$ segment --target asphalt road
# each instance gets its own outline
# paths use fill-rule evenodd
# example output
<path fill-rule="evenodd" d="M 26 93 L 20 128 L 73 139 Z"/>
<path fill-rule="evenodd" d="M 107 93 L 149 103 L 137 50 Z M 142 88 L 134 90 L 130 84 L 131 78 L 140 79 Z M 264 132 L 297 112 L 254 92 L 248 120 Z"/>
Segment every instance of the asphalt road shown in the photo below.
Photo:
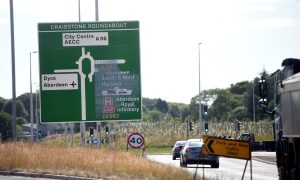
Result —
<path fill-rule="evenodd" d="M 17 176 L 4 176 L 0 175 L 0 180 L 54 180 L 51 178 L 52 179 L 46 178 L 37 178 L 39 177 L 35 178 L 31 177 Z"/>
<path fill-rule="evenodd" d="M 82 177 L 72 176 L 57 175 L 47 174 L 32 173 L 22 172 L 14 172 L 4 171 L 0 171 L 0 180 L 55 180 L 53 179 L 61 180 L 96 180 L 93 178 Z"/>
<path fill-rule="evenodd" d="M 218 169 L 210 168 L 210 166 L 205 165 L 203 169 L 203 165 L 196 165 L 189 165 L 185 169 L 194 174 L 196 171 L 199 176 L 203 177 L 203 171 L 204 173 L 204 177 L 208 177 L 217 179 L 228 180 L 238 180 L 242 179 L 243 172 L 246 164 L 246 160 L 242 160 L 238 159 L 220 157 L 220 166 Z M 252 179 L 257 180 L 274 180 L 279 179 L 277 172 L 277 166 L 273 163 L 266 163 L 262 161 L 258 161 L 253 158 L 252 161 Z M 147 155 L 147 158 L 162 163 L 181 168 L 179 164 L 179 159 L 173 161 L 171 155 Z M 250 180 L 250 160 L 247 165 L 246 171 L 245 173 L 244 180 Z M 275 154 L 273 153 L 261 152 L 262 154 L 256 151 L 256 156 L 275 156 Z"/>

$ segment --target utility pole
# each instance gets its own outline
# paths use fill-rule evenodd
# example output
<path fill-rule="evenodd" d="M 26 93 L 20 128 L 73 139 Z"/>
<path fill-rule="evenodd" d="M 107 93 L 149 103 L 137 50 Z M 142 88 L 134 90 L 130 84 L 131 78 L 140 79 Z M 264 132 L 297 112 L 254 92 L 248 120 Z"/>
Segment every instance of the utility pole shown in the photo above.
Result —
<path fill-rule="evenodd" d="M 101 148 L 101 122 L 97 122 L 96 124 L 97 138 L 98 139 L 97 148 Z M 99 21 L 98 6 L 98 0 L 95 0 L 95 20 L 98 21 Z"/>
<path fill-rule="evenodd" d="M 11 34 L 11 49 L 12 67 L 12 96 L 13 94 L 12 103 L 12 111 L 13 115 L 12 124 L 12 139 L 15 141 L 17 139 L 16 126 L 16 90 L 15 73 L 15 53 L 14 36 L 14 21 L 13 4 L 13 0 L 10 0 L 10 16 Z"/>
<path fill-rule="evenodd" d="M 201 87 L 200 85 L 201 85 L 200 81 L 201 83 L 200 78 L 201 80 L 200 76 L 201 78 L 200 71 L 200 47 L 201 43 L 198 43 L 198 48 L 199 58 L 199 93 L 198 98 L 199 96 L 199 128 L 200 140 L 202 137 L 202 127 L 201 112 Z"/>
<path fill-rule="evenodd" d="M 187 120 L 186 127 L 187 139 L 189 139 L 189 122 Z"/>

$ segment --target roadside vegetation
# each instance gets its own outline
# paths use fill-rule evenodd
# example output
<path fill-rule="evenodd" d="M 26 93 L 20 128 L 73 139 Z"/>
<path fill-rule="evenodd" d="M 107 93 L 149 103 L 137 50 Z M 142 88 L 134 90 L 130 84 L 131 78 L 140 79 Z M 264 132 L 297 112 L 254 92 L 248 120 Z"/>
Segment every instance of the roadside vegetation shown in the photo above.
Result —
<path fill-rule="evenodd" d="M 0 170 L 19 171 L 41 173 L 47 173 L 61 175 L 66 175 L 88 177 L 108 179 L 187 179 L 192 179 L 192 175 L 183 169 L 172 167 L 154 162 L 144 158 L 125 151 L 121 151 L 113 148 L 102 148 L 100 149 L 73 147 L 61 147 L 52 145 L 38 144 L 33 144 L 31 145 L 27 143 L 18 142 L 16 143 L 8 143 L 0 144 Z"/>
<path fill-rule="evenodd" d="M 71 135 L 62 135 L 45 140 L 36 145 L 36 143 L 31 145 L 27 142 L 9 142 L 0 144 L 0 170 L 11 171 L 19 171 L 65 175 L 88 177 L 110 179 L 193 179 L 193 175 L 181 168 L 172 167 L 154 162 L 142 157 L 142 149 L 126 149 L 127 138 L 128 132 L 140 132 L 145 134 L 145 154 L 171 153 L 171 147 L 175 141 L 187 138 L 186 123 L 137 122 L 135 123 L 117 123 L 111 124 L 111 133 L 107 143 L 101 145 L 101 149 L 96 149 L 96 145 L 87 144 L 84 148 L 80 147 L 80 134 L 74 134 L 73 139 L 73 143 L 71 143 Z M 272 123 L 266 120 L 257 123 L 249 122 L 243 124 L 243 132 L 254 132 L 258 135 L 257 140 L 268 140 L 273 137 L 271 131 Z M 216 122 L 211 124 L 211 128 L 209 135 L 223 136 L 224 134 L 229 135 L 234 135 L 235 133 L 232 123 L 226 122 Z M 198 138 L 199 125 L 195 123 L 195 130 L 190 133 L 189 138 Z M 101 137 L 109 137 L 104 133 Z M 89 139 L 89 135 L 87 131 L 86 138 Z"/>
<path fill-rule="evenodd" d="M 106 134 L 103 128 L 101 136 L 105 143 L 101 144 L 101 147 L 115 148 L 120 150 L 127 151 L 127 137 L 130 132 L 138 132 L 144 134 L 145 140 L 146 153 L 154 154 L 157 153 L 171 153 L 171 147 L 176 141 L 191 138 L 200 138 L 199 131 L 199 123 L 194 123 L 194 131 L 187 131 L 187 123 L 147 122 L 136 122 L 132 123 L 126 122 L 118 122 L 107 124 L 110 128 L 110 133 Z M 234 122 L 211 122 L 208 129 L 207 135 L 220 137 L 235 138 L 244 133 L 254 133 L 255 135 L 256 141 L 262 141 L 273 140 L 272 121 L 268 120 L 256 122 L 251 121 L 242 123 L 242 130 L 239 132 L 235 131 Z M 80 147 L 80 135 L 78 134 L 71 135 L 70 133 L 65 135 L 60 135 L 56 138 L 48 139 L 42 142 L 43 144 L 61 146 L 69 146 Z M 134 150 L 129 148 L 129 151 L 135 151 L 140 153 L 143 150 Z M 94 148 L 97 146 L 89 144 L 87 146 Z M 89 134 L 87 130 L 86 139 L 89 139 Z M 201 132 L 205 132 L 203 128 Z"/>

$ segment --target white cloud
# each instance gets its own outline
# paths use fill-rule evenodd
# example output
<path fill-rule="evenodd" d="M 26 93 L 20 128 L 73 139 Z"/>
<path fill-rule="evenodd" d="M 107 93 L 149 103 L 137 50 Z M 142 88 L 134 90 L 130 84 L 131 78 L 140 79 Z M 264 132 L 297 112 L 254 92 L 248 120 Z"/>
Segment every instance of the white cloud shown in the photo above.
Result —
<path fill-rule="evenodd" d="M 0 17 L 0 24 L 8 24 L 9 23 L 9 19 L 4 17 Z"/>
<path fill-rule="evenodd" d="M 245 11 L 274 11 L 275 9 L 272 5 L 266 4 L 249 4 L 251 5 L 241 7 L 240 10 Z"/>
<path fill-rule="evenodd" d="M 251 2 L 265 4 L 272 4 L 277 3 L 284 2 L 287 0 L 248 0 Z"/>
<path fill-rule="evenodd" d="M 264 19 L 258 19 L 254 21 L 253 22 L 246 25 L 246 28 L 255 29 L 264 29 L 279 28 L 283 28 L 295 26 L 297 25 L 296 21 L 292 19 L 286 18 L 266 18 Z"/>

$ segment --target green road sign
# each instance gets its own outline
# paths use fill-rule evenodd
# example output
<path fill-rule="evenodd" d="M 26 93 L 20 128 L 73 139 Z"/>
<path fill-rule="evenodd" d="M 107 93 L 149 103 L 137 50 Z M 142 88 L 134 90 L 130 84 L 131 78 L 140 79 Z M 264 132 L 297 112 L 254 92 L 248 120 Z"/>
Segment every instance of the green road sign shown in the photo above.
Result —
<path fill-rule="evenodd" d="M 142 116 L 141 101 L 140 53 L 139 46 L 139 21 L 130 21 L 128 22 L 94 22 L 72 23 L 42 23 L 38 24 L 40 70 L 41 120 L 42 123 L 92 121 L 108 121 L 141 120 Z"/>

